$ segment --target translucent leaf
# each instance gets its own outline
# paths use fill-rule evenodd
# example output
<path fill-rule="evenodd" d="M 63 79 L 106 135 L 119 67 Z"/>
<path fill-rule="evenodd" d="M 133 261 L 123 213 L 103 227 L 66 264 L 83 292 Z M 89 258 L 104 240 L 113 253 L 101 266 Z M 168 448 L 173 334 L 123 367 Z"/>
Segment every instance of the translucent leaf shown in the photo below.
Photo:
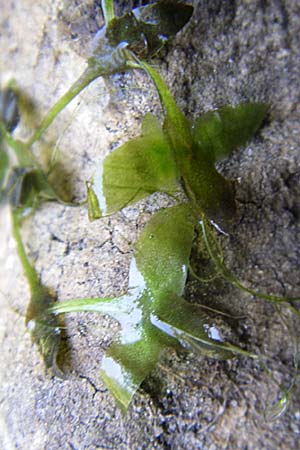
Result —
<path fill-rule="evenodd" d="M 134 203 L 155 192 L 160 191 L 174 193 L 178 190 L 178 175 L 172 152 L 165 136 L 157 120 L 152 115 L 147 115 L 144 119 L 142 131 L 142 135 L 121 146 L 105 158 L 103 166 L 99 166 L 92 182 L 88 184 L 89 215 L 92 220 L 100 217 L 100 216 L 114 213 L 126 206 Z"/>
<path fill-rule="evenodd" d="M 282 399 L 281 399 L 274 405 L 267 407 L 264 413 L 266 421 L 270 421 L 271 422 L 275 421 L 284 415 L 290 403 L 290 400 L 288 395 L 284 395 Z"/>
<path fill-rule="evenodd" d="M 186 280 L 189 260 L 194 234 L 195 219 L 188 204 L 183 204 L 158 211 L 149 221 L 142 232 L 135 246 L 135 259 L 136 269 L 131 263 L 131 268 L 129 282 L 129 287 L 134 287 L 136 279 L 140 279 L 137 275 L 139 272 L 149 290 L 153 293 L 160 295 L 164 292 L 173 292 L 178 295 L 182 295 Z"/>
<path fill-rule="evenodd" d="M 111 345 L 103 359 L 101 365 L 101 375 L 107 386 L 114 396 L 119 406 L 124 413 L 127 410 L 130 402 L 140 385 L 146 377 L 154 368 L 162 351 L 166 348 L 164 337 L 160 331 L 154 328 L 151 324 L 146 322 L 143 326 L 142 331 L 142 335 L 140 339 L 129 343 L 123 343 L 118 340 Z"/>
<path fill-rule="evenodd" d="M 155 309 L 155 314 L 152 315 L 151 322 L 162 331 L 172 337 L 177 339 L 183 347 L 195 350 L 203 355 L 210 357 L 224 359 L 231 358 L 234 353 L 223 342 L 222 336 L 217 326 L 209 315 L 196 306 L 189 303 L 182 298 L 176 295 L 169 295 L 160 299 L 159 303 Z"/>
<path fill-rule="evenodd" d="M 131 263 L 129 275 L 128 292 L 120 297 L 110 298 L 79 299 L 52 306 L 49 312 L 93 311 L 108 314 L 120 323 L 120 331 L 103 358 L 101 372 L 103 378 L 123 412 L 127 409 L 132 397 L 144 379 L 151 371 L 157 362 L 162 351 L 170 347 L 177 348 L 181 346 L 187 349 L 195 350 L 206 356 L 217 358 L 230 358 L 236 353 L 247 353 L 222 341 L 221 334 L 211 318 L 195 306 L 188 304 L 181 296 L 184 290 L 196 219 L 187 203 L 158 211 L 148 222 L 136 243 L 134 257 Z"/>
<path fill-rule="evenodd" d="M 215 111 L 209 112 L 204 114 L 197 119 L 192 129 L 194 141 L 198 144 L 197 150 L 203 158 L 208 158 L 215 162 L 229 155 L 235 149 L 244 144 L 250 139 L 260 126 L 265 117 L 268 110 L 268 105 L 261 103 L 246 103 L 233 107 L 227 106 Z"/>

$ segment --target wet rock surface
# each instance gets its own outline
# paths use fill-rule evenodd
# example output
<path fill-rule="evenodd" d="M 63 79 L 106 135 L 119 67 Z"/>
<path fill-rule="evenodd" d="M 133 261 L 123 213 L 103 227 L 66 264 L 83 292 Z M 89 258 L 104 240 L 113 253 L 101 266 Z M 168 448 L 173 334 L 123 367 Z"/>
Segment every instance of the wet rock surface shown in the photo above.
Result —
<path fill-rule="evenodd" d="M 121 415 L 100 377 L 99 368 L 102 356 L 118 327 L 111 319 L 94 314 L 75 314 L 67 316 L 60 363 L 67 376 L 65 382 L 54 378 L 47 372 L 24 326 L 28 290 L 11 236 L 8 210 L 1 210 L 0 337 L 1 341 L 0 388 L 1 420 L 0 447 L 4 449 L 127 449 L 277 449 L 297 448 L 300 430 L 299 386 L 295 390 L 288 412 L 274 423 L 266 422 L 263 417 L 264 408 L 280 397 L 279 389 L 262 370 L 260 365 L 246 358 L 223 362 L 210 360 L 182 352 L 164 355 L 160 364 L 144 382 L 125 417 Z M 192 119 L 207 110 L 248 100 L 264 101 L 270 104 L 270 114 L 267 123 L 249 145 L 237 151 L 220 166 L 223 173 L 236 182 L 238 218 L 230 236 L 222 238 L 228 263 L 240 278 L 261 291 L 290 296 L 299 294 L 300 174 L 299 138 L 300 126 L 300 8 L 297 0 L 265 2 L 266 1 L 194 1 L 195 13 L 190 23 L 164 53 L 164 57 L 156 61 L 183 111 Z M 24 226 L 23 234 L 27 249 L 44 283 L 53 289 L 61 301 L 77 297 L 119 294 L 126 288 L 128 271 L 133 245 L 143 225 L 154 211 L 167 204 L 165 198 L 157 195 L 112 217 L 89 224 L 86 207 L 72 208 L 55 204 L 45 204 Z M 17 137 L 25 138 L 54 101 L 62 95 L 85 67 L 80 40 L 86 41 L 101 18 L 91 13 L 92 1 L 77 2 L 74 8 L 62 1 L 26 2 L 8 1 L 2 5 L 0 21 L 1 84 L 14 77 L 21 91 L 34 103 L 34 115 L 23 115 Z M 36 149 L 44 160 L 55 145 L 60 162 L 57 183 L 79 201 L 85 198 L 85 182 L 93 172 L 95 162 L 114 148 L 139 132 L 142 115 L 146 112 L 160 113 L 158 99 L 146 76 L 137 72 L 116 76 L 107 81 L 98 79 L 60 115 Z M 213 306 L 233 315 L 246 315 L 247 320 L 230 320 L 229 339 L 253 352 L 267 354 L 269 367 L 277 381 L 287 385 L 291 381 L 293 348 L 289 334 L 273 305 L 239 292 L 221 280 L 204 287 L 190 277 L 187 287 L 187 295 L 191 302 Z M 81 8 L 94 22 L 78 28 L 75 38 L 62 27 L 62 18 L 76 17 L 75 7 Z M 286 319 L 295 331 L 298 327 L 290 314 L 285 313 Z"/>

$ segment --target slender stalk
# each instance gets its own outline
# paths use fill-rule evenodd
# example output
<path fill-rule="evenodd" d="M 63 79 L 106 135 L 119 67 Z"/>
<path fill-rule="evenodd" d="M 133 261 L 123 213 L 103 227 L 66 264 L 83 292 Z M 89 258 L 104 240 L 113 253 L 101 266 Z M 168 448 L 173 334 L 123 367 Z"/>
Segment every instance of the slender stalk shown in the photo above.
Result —
<path fill-rule="evenodd" d="M 12 218 L 12 227 L 13 235 L 17 245 L 17 250 L 24 272 L 30 287 L 31 292 L 34 292 L 40 285 L 39 278 L 34 268 L 29 261 L 22 240 L 20 230 L 20 221 L 18 212 L 12 210 L 11 216 Z"/>
<path fill-rule="evenodd" d="M 115 297 L 111 298 L 88 298 L 76 299 L 64 302 L 51 306 L 48 310 L 49 313 L 57 314 L 73 312 L 99 312 L 105 314 L 115 314 L 120 312 L 120 307 L 119 302 L 122 297 Z"/>
<path fill-rule="evenodd" d="M 208 251 L 218 270 L 222 273 L 223 277 L 229 281 L 238 288 L 254 296 L 273 302 L 278 303 L 294 301 L 300 301 L 300 297 L 282 297 L 258 292 L 245 286 L 229 271 L 211 245 L 208 235 L 207 230 L 207 226 L 204 219 L 201 222 L 202 231 L 204 240 Z M 293 307 L 294 306 L 289 305 L 295 314 L 300 315 L 299 311 Z"/>
<path fill-rule="evenodd" d="M 113 0 L 102 0 L 101 3 L 102 8 L 104 16 L 105 24 L 108 25 L 108 24 L 115 16 L 114 11 Z"/>
<path fill-rule="evenodd" d="M 207 346 L 211 345 L 215 348 L 219 348 L 220 350 L 229 351 L 235 354 L 238 354 L 249 357 L 256 360 L 261 358 L 259 356 L 232 344 L 228 343 L 225 343 L 214 341 L 211 344 L 206 341 L 202 342 Z M 197 349 L 200 353 L 204 350 L 201 344 L 202 341 L 200 339 L 188 334 L 183 334 L 184 340 L 192 349 Z"/>
<path fill-rule="evenodd" d="M 26 144 L 26 147 L 29 148 L 37 141 L 40 139 L 43 134 L 48 128 L 52 123 L 60 112 L 84 89 L 95 79 L 102 75 L 102 70 L 98 67 L 90 67 L 90 65 L 74 83 L 71 87 L 53 106 L 48 112 L 37 129 L 29 140 Z"/>

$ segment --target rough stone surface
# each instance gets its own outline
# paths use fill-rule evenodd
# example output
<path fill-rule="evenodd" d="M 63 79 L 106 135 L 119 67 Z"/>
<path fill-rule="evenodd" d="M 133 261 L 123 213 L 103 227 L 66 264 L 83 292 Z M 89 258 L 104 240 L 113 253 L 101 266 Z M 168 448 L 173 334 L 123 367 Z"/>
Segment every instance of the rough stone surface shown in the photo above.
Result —
<path fill-rule="evenodd" d="M 272 423 L 264 421 L 263 409 L 279 397 L 279 390 L 258 364 L 246 358 L 226 362 L 203 359 L 194 354 L 172 353 L 165 355 L 160 364 L 143 384 L 125 417 L 120 414 L 98 373 L 101 358 L 118 326 L 106 317 L 90 314 L 72 314 L 65 319 L 67 327 L 61 363 L 67 375 L 67 381 L 56 380 L 46 372 L 35 347 L 24 327 L 24 314 L 28 300 L 28 291 L 11 237 L 8 209 L 1 211 L 0 256 L 1 267 L 0 366 L 0 448 L 5 450 L 110 449 L 126 450 L 155 449 L 211 450 L 226 449 L 285 449 L 298 448 L 300 430 L 299 385 L 295 390 L 289 409 L 282 418 Z M 258 289 L 280 295 L 299 295 L 300 175 L 299 139 L 300 127 L 300 8 L 298 0 L 236 0 L 224 1 L 194 0 L 195 13 L 191 22 L 169 47 L 162 59 L 155 62 L 168 82 L 181 108 L 191 119 L 210 109 L 247 100 L 262 100 L 270 103 L 270 117 L 265 126 L 247 147 L 235 152 L 220 168 L 226 176 L 237 181 L 238 221 L 231 235 L 223 239 L 227 260 L 238 276 Z M 71 208 L 53 204 L 44 205 L 24 227 L 26 247 L 44 283 L 56 291 L 59 299 L 116 294 L 126 288 L 128 268 L 133 242 L 152 212 L 164 204 L 165 198 L 153 197 L 108 219 L 89 224 L 85 208 Z M 73 2 L 24 0 L 20 2 L 1 0 L 0 5 L 1 84 L 13 77 L 22 91 L 35 105 L 33 119 L 25 116 L 18 136 L 25 138 L 44 113 L 79 75 L 85 66 L 84 47 L 101 21 L 98 9 L 91 0 Z M 147 112 L 159 113 L 158 100 L 145 74 L 135 73 L 117 76 L 109 81 L 97 80 L 60 115 L 35 151 L 45 155 L 55 145 L 64 175 L 57 181 L 72 190 L 75 200 L 82 200 L 85 195 L 85 182 L 93 172 L 95 161 L 124 141 L 138 133 L 142 115 Z M 273 305 L 246 295 L 221 282 L 203 287 L 192 279 L 188 283 L 187 292 L 191 301 L 211 305 L 229 313 L 248 316 L 244 321 L 232 320 L 230 339 L 251 351 L 267 354 L 269 366 L 277 380 L 287 385 L 291 380 L 293 349 L 290 336 Z M 286 321 L 292 328 L 297 325 L 286 311 Z"/>

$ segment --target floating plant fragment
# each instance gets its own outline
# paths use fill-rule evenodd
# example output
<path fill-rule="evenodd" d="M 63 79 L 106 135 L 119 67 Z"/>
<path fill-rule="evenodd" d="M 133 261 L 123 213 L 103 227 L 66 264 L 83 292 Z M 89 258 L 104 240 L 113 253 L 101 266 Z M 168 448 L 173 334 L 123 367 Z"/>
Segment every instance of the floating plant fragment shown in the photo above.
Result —
<path fill-rule="evenodd" d="M 24 272 L 28 282 L 30 290 L 30 300 L 26 314 L 26 325 L 31 334 L 33 340 L 37 345 L 40 353 L 43 357 L 47 368 L 52 368 L 54 374 L 63 378 L 63 374 L 56 364 L 56 358 L 60 342 L 60 328 L 57 318 L 48 312 L 49 306 L 55 302 L 55 298 L 47 288 L 41 284 L 37 273 L 34 267 L 30 262 L 27 256 L 22 240 L 20 232 L 20 228 L 22 220 L 22 214 L 20 209 L 16 210 L 12 210 L 12 223 L 13 233 L 17 246 L 17 252 L 23 267 Z"/>
<path fill-rule="evenodd" d="M 49 310 L 57 314 L 74 311 L 92 311 L 108 314 L 119 322 L 121 329 L 102 361 L 101 370 L 102 377 L 122 410 L 126 411 L 132 397 L 144 379 L 156 364 L 162 351 L 168 347 L 193 349 L 207 356 L 222 358 L 232 357 L 236 353 L 244 353 L 241 349 L 222 342 L 221 336 L 211 317 L 196 306 L 190 304 L 182 298 L 186 281 L 191 248 L 194 236 L 195 218 L 188 204 L 182 204 L 170 208 L 161 210 L 152 217 L 143 230 L 136 244 L 134 256 L 130 265 L 128 292 L 117 298 L 78 299 L 55 305 Z"/>

